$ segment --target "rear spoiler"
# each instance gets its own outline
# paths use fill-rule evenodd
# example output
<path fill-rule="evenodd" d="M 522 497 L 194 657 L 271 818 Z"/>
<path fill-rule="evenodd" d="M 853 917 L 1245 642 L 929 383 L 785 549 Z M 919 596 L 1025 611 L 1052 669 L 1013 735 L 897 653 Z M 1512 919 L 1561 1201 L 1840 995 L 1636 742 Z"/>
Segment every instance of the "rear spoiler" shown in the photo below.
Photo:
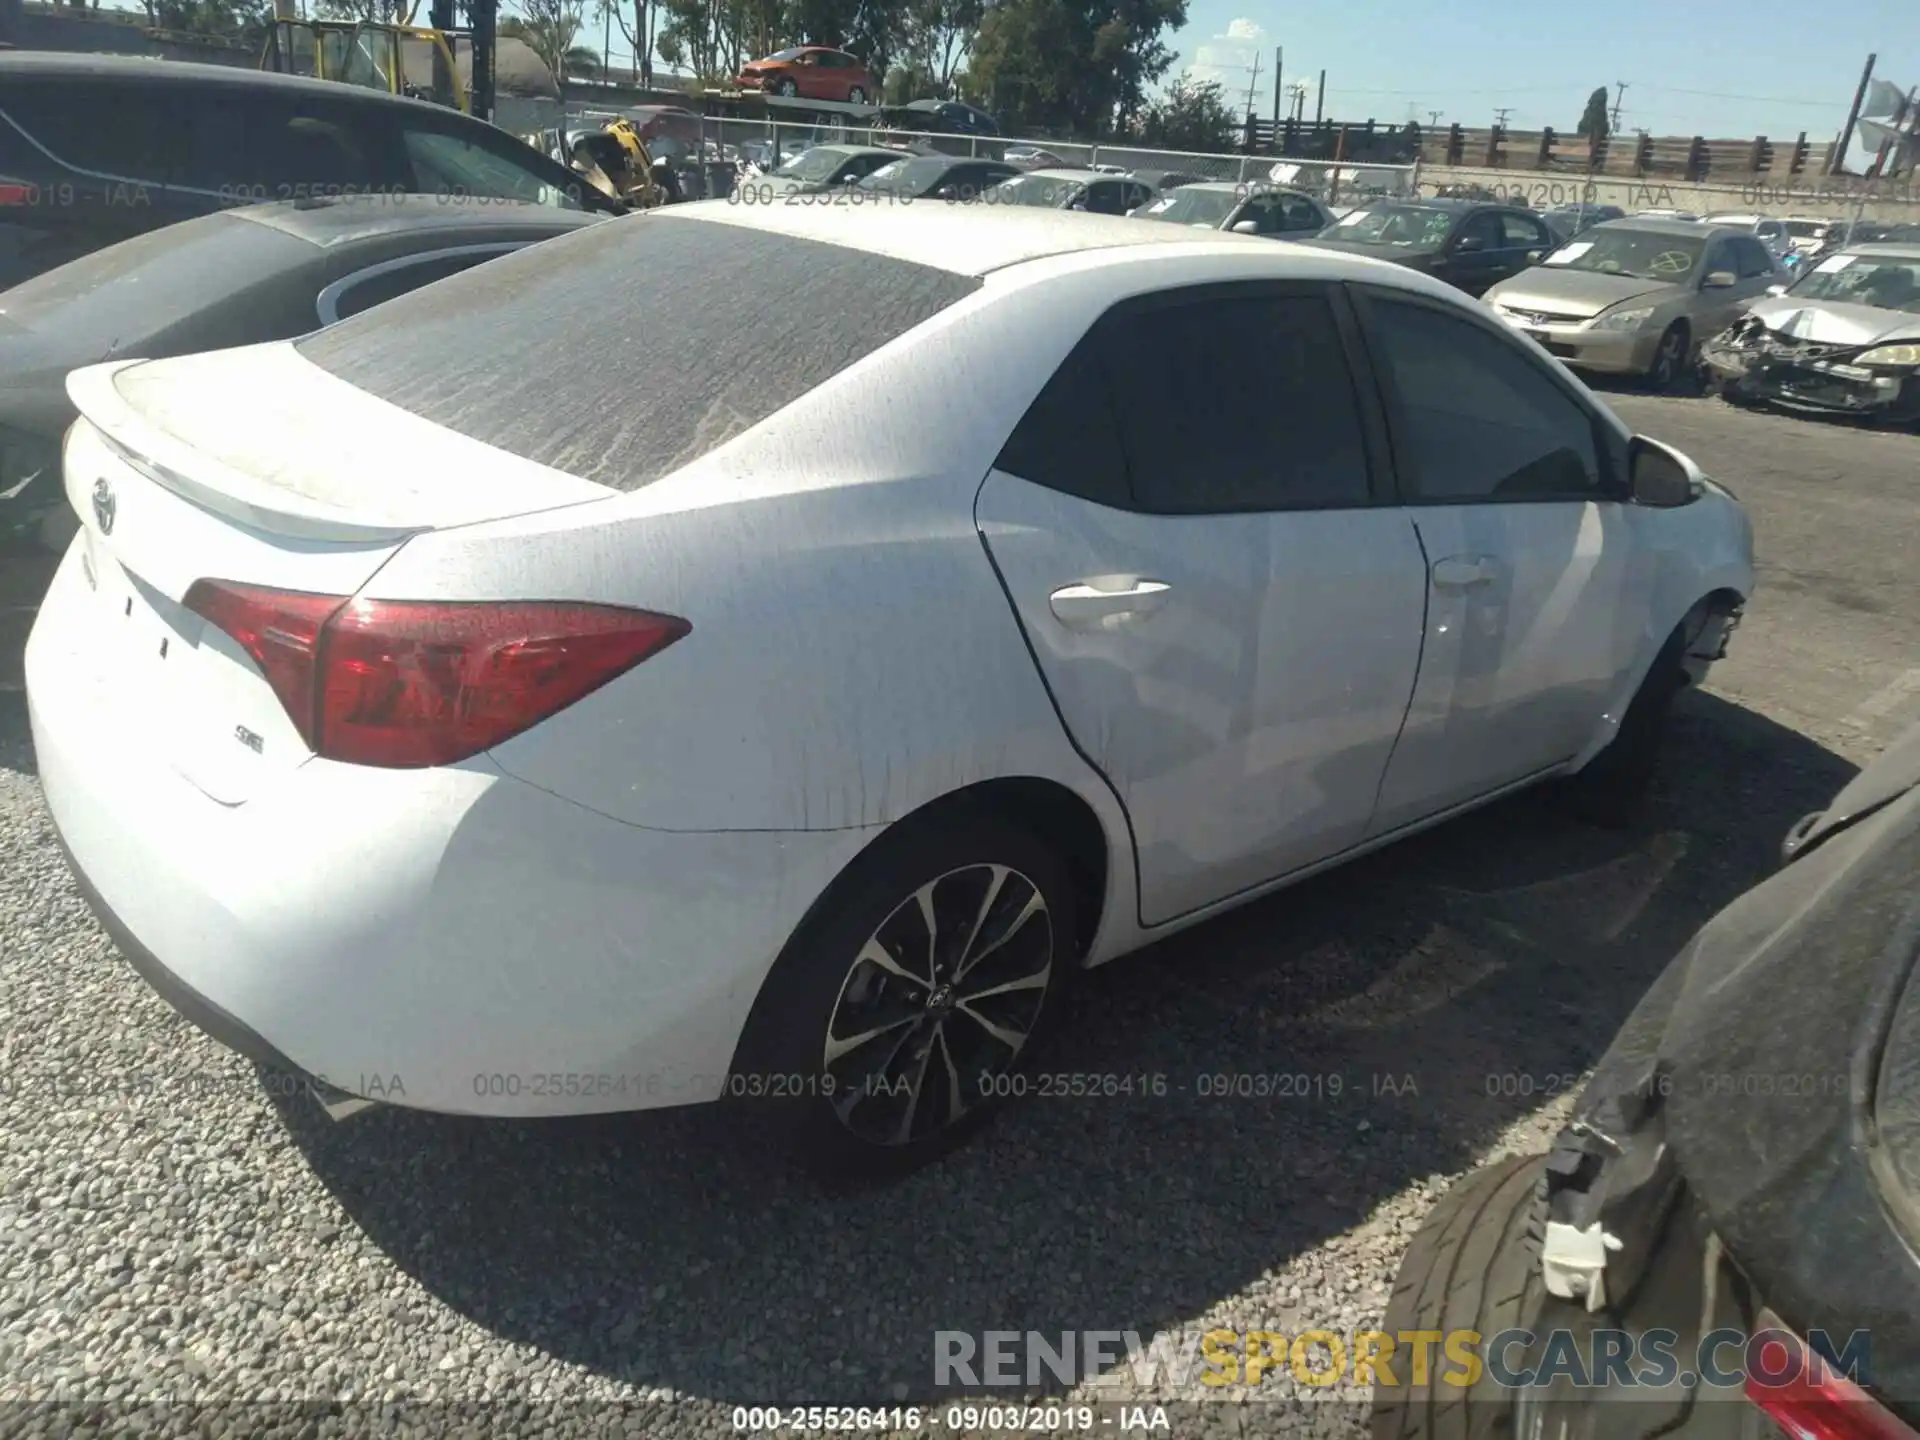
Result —
<path fill-rule="evenodd" d="M 71 372 L 65 388 L 83 419 L 93 425 L 117 456 L 152 481 L 201 507 L 262 531 L 309 540 L 342 543 L 391 543 L 416 533 L 423 527 L 371 524 L 353 518 L 333 506 L 242 473 L 178 438 L 128 403 L 114 382 L 122 371 L 146 362 L 136 359 L 90 365 Z"/>

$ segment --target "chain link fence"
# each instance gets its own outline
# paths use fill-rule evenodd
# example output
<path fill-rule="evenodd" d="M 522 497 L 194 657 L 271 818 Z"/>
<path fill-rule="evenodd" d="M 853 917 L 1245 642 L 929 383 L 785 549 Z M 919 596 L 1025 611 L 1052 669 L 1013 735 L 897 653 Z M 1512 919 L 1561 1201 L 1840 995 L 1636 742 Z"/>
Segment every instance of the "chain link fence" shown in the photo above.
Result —
<path fill-rule="evenodd" d="M 1026 168 L 1087 168 L 1136 173 L 1158 189 L 1199 181 L 1295 187 L 1330 203 L 1351 203 L 1377 195 L 1411 196 L 1417 193 L 1419 164 L 1344 166 L 1327 161 L 1293 161 L 1269 155 L 1171 150 L 1131 145 L 909 131 L 858 119 L 804 123 L 783 119 L 701 116 L 685 135 L 649 142 L 661 158 L 669 159 L 681 174 L 688 198 L 725 197 L 744 165 L 768 172 L 811 147 L 828 144 L 867 145 L 1004 161 Z"/>

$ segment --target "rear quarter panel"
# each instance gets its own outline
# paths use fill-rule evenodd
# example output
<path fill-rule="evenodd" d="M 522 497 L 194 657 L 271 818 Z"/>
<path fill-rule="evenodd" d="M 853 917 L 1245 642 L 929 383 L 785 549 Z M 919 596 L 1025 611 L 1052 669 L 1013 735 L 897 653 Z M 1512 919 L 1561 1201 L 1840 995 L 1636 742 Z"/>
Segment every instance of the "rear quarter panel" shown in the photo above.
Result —
<path fill-rule="evenodd" d="M 1095 808 L 1116 858 L 1131 854 L 1124 817 L 1105 784 L 1069 743 L 976 530 L 972 502 L 1017 416 L 1081 332 L 1041 303 L 995 305 L 985 290 L 850 368 L 777 415 L 673 475 L 597 504 L 416 536 L 361 593 L 371 597 L 568 598 L 650 608 L 686 617 L 692 633 L 656 657 L 492 752 L 507 772 L 627 823 L 667 830 L 821 830 L 885 825 L 958 788 L 997 777 L 1033 776 L 1062 782 Z"/>

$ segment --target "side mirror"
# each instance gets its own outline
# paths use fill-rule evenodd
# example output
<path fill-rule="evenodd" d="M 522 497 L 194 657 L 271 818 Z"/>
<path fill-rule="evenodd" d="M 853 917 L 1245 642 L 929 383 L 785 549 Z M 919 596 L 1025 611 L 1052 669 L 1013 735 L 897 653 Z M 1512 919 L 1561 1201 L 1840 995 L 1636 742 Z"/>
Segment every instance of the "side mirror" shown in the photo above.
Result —
<path fill-rule="evenodd" d="M 1526 257 L 1529 264 L 1538 264 L 1543 259 L 1546 252 L 1540 249 L 1532 249 L 1527 252 Z"/>
<path fill-rule="evenodd" d="M 1737 277 L 1734 272 L 1724 271 L 1709 272 L 1705 277 L 1703 283 L 1703 288 L 1729 288 L 1737 284 Z"/>
<path fill-rule="evenodd" d="M 1629 446 L 1629 495 L 1634 503 L 1653 508 L 1674 508 L 1688 504 L 1700 493 L 1706 477 L 1683 452 L 1645 436 L 1635 435 Z"/>
<path fill-rule="evenodd" d="M 1787 293 L 1789 286 L 1784 283 L 1773 283 L 1766 288 L 1765 294 L 1771 297 L 1777 297 Z"/>
<path fill-rule="evenodd" d="M 1483 237 L 1474 235 L 1468 235 L 1458 238 L 1453 247 L 1454 253 L 1470 253 L 1483 251 L 1486 247 Z"/>
<path fill-rule="evenodd" d="M 1236 222 L 1231 228 L 1233 233 L 1253 235 L 1259 233 L 1258 221 L 1249 219 Z"/>

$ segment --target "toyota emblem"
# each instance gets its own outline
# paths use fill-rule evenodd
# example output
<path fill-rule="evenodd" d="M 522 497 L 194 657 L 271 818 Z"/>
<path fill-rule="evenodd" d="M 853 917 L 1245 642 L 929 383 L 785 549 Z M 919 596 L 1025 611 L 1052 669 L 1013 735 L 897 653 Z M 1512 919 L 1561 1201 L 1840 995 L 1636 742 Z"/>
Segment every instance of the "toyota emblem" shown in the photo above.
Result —
<path fill-rule="evenodd" d="M 102 535 L 111 535 L 116 513 L 116 501 L 111 487 L 106 479 L 97 479 L 93 488 L 92 497 L 92 507 Z"/>

